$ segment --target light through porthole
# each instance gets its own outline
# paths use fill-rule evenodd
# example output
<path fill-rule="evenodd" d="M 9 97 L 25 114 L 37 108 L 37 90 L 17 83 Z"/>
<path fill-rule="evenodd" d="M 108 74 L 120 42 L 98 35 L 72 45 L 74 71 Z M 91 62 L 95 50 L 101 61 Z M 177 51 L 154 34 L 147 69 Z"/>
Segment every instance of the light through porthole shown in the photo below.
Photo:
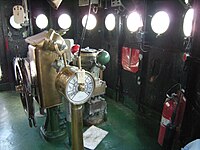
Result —
<path fill-rule="evenodd" d="M 168 28 L 170 23 L 170 19 L 168 14 L 164 11 L 160 11 L 158 12 L 152 17 L 151 24 L 152 30 L 159 35 L 162 34 L 167 31 Z"/>
<path fill-rule="evenodd" d="M 105 19 L 105 28 L 106 26 L 107 30 L 112 31 L 115 27 L 116 21 L 115 23 L 115 18 L 114 14 L 108 14 Z"/>
<path fill-rule="evenodd" d="M 70 28 L 71 24 L 72 20 L 71 22 L 71 17 L 67 14 L 63 14 L 61 15 L 60 15 L 58 19 L 58 23 L 59 27 L 63 29 L 67 29 Z"/>
<path fill-rule="evenodd" d="M 135 11 L 131 13 L 130 13 L 128 17 L 127 18 L 127 27 L 130 32 L 136 32 L 139 28 L 143 26 L 143 22 L 141 17 L 139 13 Z"/>
<path fill-rule="evenodd" d="M 185 4 L 188 4 L 189 2 L 189 0 L 185 0 Z"/>
<path fill-rule="evenodd" d="M 48 25 L 48 18 L 43 14 L 41 14 L 37 16 L 36 19 L 36 24 L 38 28 L 43 29 L 47 27 Z"/>
<path fill-rule="evenodd" d="M 10 20 L 10 24 L 13 28 L 18 29 L 22 28 L 22 26 L 21 25 L 16 23 L 14 20 L 14 15 L 11 16 L 9 22 Z"/>
<path fill-rule="evenodd" d="M 0 65 L 0 82 L 2 80 L 3 76 L 2 70 Z"/>
<path fill-rule="evenodd" d="M 87 30 L 91 30 L 95 28 L 97 23 L 97 20 L 95 16 L 91 14 L 90 14 L 88 18 L 88 20 L 86 28 Z M 87 17 L 87 15 L 85 15 L 82 20 L 82 24 L 84 28 L 86 23 Z"/>
<path fill-rule="evenodd" d="M 194 8 L 193 10 L 192 8 L 188 10 L 185 15 L 183 25 L 183 30 L 184 34 L 186 37 L 191 36 L 193 22 L 194 14 Z"/>

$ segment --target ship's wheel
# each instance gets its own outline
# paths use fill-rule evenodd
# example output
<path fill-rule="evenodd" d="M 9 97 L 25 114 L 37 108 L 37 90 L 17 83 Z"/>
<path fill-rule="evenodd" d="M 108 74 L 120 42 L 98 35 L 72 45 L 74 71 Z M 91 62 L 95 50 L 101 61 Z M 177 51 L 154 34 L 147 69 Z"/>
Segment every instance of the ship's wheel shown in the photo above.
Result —
<path fill-rule="evenodd" d="M 33 96 L 31 92 L 32 91 L 30 73 L 28 66 L 28 63 L 26 63 L 26 60 L 22 58 L 16 58 L 14 64 L 15 68 L 15 72 L 16 88 L 16 92 L 17 90 L 20 94 L 20 96 L 23 108 L 28 117 L 29 122 L 29 126 L 32 127 L 32 126 L 36 126 L 36 124 L 34 116 L 34 111 Z"/>

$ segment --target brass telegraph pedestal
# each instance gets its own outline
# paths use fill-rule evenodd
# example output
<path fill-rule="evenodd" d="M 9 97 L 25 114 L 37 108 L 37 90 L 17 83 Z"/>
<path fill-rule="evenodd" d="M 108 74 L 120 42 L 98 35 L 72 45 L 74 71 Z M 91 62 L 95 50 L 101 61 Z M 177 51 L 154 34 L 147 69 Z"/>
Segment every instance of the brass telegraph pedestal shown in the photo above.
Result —
<path fill-rule="evenodd" d="M 84 149 L 83 142 L 83 135 L 82 131 L 83 125 L 83 119 L 82 114 L 83 106 L 81 105 L 73 105 L 73 103 L 71 108 L 72 114 L 72 150 L 82 150 Z"/>
<path fill-rule="evenodd" d="M 37 90 L 39 94 L 38 97 L 39 97 L 38 102 L 41 108 L 46 110 L 46 117 L 45 124 L 40 128 L 40 132 L 43 137 L 48 141 L 59 141 L 65 139 L 67 133 L 65 116 L 62 118 L 62 113 L 60 108 L 62 104 L 61 98 L 55 86 L 55 80 L 57 76 L 58 71 L 61 66 L 59 62 L 64 62 L 64 57 L 69 50 L 63 38 L 57 33 L 52 29 L 48 31 L 44 31 L 36 35 L 27 38 L 26 41 L 27 43 L 31 44 L 33 50 L 32 55 L 32 59 L 34 59 L 36 71 L 36 82 Z"/>
<path fill-rule="evenodd" d="M 61 70 L 57 76 L 56 81 L 56 88 L 60 94 L 66 98 L 71 104 L 71 115 L 72 123 L 71 127 L 72 137 L 72 150 L 82 150 L 84 149 L 83 142 L 83 130 L 82 132 L 83 124 L 83 116 L 82 112 L 83 108 L 83 104 L 87 102 L 88 100 L 92 95 L 95 87 L 95 82 L 93 77 L 89 72 L 85 71 L 79 67 L 67 66 Z"/>

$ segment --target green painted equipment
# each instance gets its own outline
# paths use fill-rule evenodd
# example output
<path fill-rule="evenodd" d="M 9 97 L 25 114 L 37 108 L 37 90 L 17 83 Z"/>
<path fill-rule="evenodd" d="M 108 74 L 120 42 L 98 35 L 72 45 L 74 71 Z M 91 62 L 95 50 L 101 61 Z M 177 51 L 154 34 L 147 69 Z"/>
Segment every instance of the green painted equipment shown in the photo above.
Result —
<path fill-rule="evenodd" d="M 98 63 L 102 65 L 103 65 L 107 64 L 110 60 L 110 56 L 108 52 L 104 50 L 100 52 L 99 52 L 97 56 L 97 63 Z"/>

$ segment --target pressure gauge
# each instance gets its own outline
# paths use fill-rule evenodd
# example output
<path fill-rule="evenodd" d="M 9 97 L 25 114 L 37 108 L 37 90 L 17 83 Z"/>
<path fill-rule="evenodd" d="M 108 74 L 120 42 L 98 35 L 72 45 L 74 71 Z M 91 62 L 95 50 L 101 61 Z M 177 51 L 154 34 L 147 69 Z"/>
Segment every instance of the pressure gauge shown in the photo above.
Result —
<path fill-rule="evenodd" d="M 78 71 L 77 67 L 66 67 L 57 75 L 56 82 L 56 87 L 59 93 L 60 93 L 68 100 L 75 105 L 78 105 L 83 104 L 88 101 L 88 99 L 92 96 L 95 86 L 95 82 L 93 77 L 89 72 L 85 71 L 84 74 L 84 83 L 79 83 L 78 76 Z"/>

